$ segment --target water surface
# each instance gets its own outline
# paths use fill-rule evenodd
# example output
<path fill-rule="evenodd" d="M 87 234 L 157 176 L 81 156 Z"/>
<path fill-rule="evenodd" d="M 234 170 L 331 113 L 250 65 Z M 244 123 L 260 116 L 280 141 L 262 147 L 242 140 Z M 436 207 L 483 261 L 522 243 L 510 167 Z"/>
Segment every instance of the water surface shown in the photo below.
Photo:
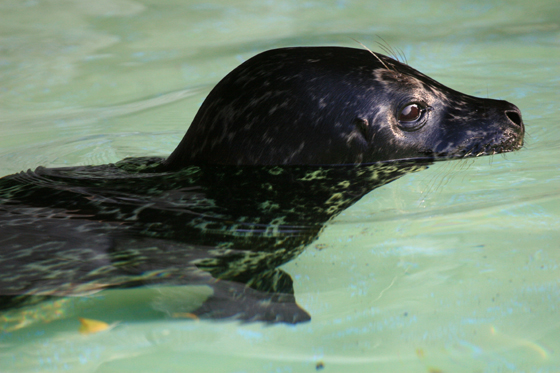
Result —
<path fill-rule="evenodd" d="M 124 371 L 311 372 L 322 368 L 326 372 L 474 372 L 552 372 L 560 370 L 560 279 L 560 210 L 559 187 L 560 131 L 557 127 L 560 73 L 560 7 L 556 1 L 514 2 L 431 1 L 418 3 L 369 1 L 217 1 L 213 2 L 85 1 L 47 2 L 31 1 L 2 1 L 0 13 L 0 176 L 31 168 L 111 163 L 129 156 L 167 156 L 178 144 L 206 94 L 227 72 L 252 55 L 269 48 L 298 45 L 334 45 L 358 47 L 353 38 L 378 51 L 376 34 L 405 53 L 409 64 L 454 89 L 473 95 L 509 100 L 521 108 L 527 131 L 526 146 L 519 152 L 470 160 L 437 163 L 424 171 L 408 175 L 367 195 L 329 224 L 317 240 L 298 257 L 281 268 L 293 277 L 297 302 L 312 315 L 312 321 L 294 326 L 226 321 L 204 321 L 161 315 L 157 300 L 171 290 L 178 296 L 205 299 L 204 288 L 148 288 L 104 291 L 86 298 L 63 298 L 20 312 L 0 315 L 0 372 L 120 372 Z M 79 316 L 117 324 L 109 331 L 87 335 L 79 334 Z"/>

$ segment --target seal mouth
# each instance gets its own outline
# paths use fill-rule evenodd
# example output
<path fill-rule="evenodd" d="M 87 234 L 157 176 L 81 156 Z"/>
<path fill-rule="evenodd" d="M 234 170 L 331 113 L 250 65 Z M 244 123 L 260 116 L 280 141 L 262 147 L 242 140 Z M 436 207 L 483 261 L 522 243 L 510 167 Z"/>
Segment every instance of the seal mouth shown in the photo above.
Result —
<path fill-rule="evenodd" d="M 523 145 L 523 136 L 512 136 L 503 140 L 504 141 L 488 143 L 480 140 L 488 139 L 488 136 L 472 138 L 457 147 L 452 151 L 448 151 L 434 152 L 428 151 L 424 154 L 433 157 L 434 160 L 443 160 L 461 158 L 468 158 L 491 155 L 502 153 L 512 152 L 520 149 Z M 498 132 L 496 135 L 500 135 Z"/>
<path fill-rule="evenodd" d="M 523 144 L 520 142 L 513 140 L 498 144 L 492 144 L 484 146 L 479 144 L 476 144 L 467 149 L 460 157 L 463 158 L 476 157 L 488 155 L 493 155 L 501 153 L 512 152 L 517 150 L 521 148 Z"/>

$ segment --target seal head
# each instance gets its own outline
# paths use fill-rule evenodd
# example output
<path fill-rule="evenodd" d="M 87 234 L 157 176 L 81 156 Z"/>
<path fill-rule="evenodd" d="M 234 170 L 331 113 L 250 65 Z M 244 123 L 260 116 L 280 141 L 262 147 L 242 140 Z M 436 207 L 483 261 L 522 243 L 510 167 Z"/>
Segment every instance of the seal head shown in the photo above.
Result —
<path fill-rule="evenodd" d="M 473 97 L 450 89 L 407 65 L 383 55 L 360 49 L 337 47 L 298 47 L 269 50 L 251 58 L 229 73 L 208 95 L 182 141 L 164 164 L 171 170 L 194 164 L 257 165 L 314 165 L 355 164 L 402 159 L 420 159 L 433 160 L 492 154 L 516 150 L 522 146 L 524 130 L 521 114 L 516 106 L 506 101 Z"/>

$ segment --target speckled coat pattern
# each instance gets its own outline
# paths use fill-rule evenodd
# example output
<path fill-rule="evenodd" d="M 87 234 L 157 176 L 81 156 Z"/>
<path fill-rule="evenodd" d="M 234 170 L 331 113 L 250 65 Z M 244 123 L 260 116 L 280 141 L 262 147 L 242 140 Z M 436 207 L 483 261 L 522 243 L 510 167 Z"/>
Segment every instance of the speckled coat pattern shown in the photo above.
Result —
<path fill-rule="evenodd" d="M 181 167 L 187 164 L 289 164 L 312 165 L 369 163 L 391 159 L 436 159 L 492 154 L 521 147 L 524 130 L 519 109 L 509 102 L 469 96 L 448 88 L 414 69 L 389 57 L 359 49 L 335 47 L 301 47 L 271 50 L 260 54 L 245 62 L 225 77 L 208 95 L 180 145 L 166 161 L 169 167 Z M 421 103 L 427 110 L 422 126 L 413 130 L 400 126 L 397 113 L 408 103 Z"/>
<path fill-rule="evenodd" d="M 29 307 L 47 298 L 90 294 L 104 289 L 157 285 L 207 285 L 213 292 L 197 310 L 188 310 L 189 299 L 173 299 L 173 306 L 159 307 L 168 314 L 190 312 L 201 317 L 294 323 L 310 320 L 310 315 L 296 304 L 291 277 L 278 267 L 296 257 L 317 238 L 326 223 L 371 191 L 404 175 L 424 169 L 431 161 L 482 155 L 517 150 L 523 143 L 524 127 L 518 107 L 505 101 L 477 98 L 454 91 L 394 59 L 365 50 L 333 47 L 306 47 L 271 50 L 258 55 L 233 70 L 209 94 L 181 142 L 169 158 L 129 158 L 115 164 L 51 169 L 42 168 L 0 178 L 0 308 Z"/>
<path fill-rule="evenodd" d="M 424 164 L 415 162 L 374 165 L 327 167 L 299 166 L 192 166 L 176 172 L 157 172 L 162 159 L 137 158 L 110 165 L 52 169 L 41 168 L 0 179 L 0 229 L 3 234 L 0 240 L 0 300 L 5 307 L 47 296 L 83 295 L 107 288 L 162 284 L 173 285 L 211 285 L 215 293 L 213 299 L 196 312 L 201 316 L 214 317 L 234 316 L 242 319 L 294 322 L 309 318 L 294 302 L 291 277 L 276 268 L 292 259 L 317 237 L 324 224 L 371 190 L 405 174 L 426 168 Z"/>

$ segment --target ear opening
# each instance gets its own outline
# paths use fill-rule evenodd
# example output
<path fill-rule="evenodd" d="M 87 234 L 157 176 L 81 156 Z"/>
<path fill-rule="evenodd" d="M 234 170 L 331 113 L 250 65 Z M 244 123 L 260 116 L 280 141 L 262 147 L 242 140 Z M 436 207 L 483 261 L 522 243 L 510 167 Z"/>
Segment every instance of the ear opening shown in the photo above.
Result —
<path fill-rule="evenodd" d="M 367 119 L 358 117 L 354 120 L 354 124 L 359 134 L 364 138 L 362 139 L 368 143 L 370 142 L 369 129 L 369 123 Z"/>

